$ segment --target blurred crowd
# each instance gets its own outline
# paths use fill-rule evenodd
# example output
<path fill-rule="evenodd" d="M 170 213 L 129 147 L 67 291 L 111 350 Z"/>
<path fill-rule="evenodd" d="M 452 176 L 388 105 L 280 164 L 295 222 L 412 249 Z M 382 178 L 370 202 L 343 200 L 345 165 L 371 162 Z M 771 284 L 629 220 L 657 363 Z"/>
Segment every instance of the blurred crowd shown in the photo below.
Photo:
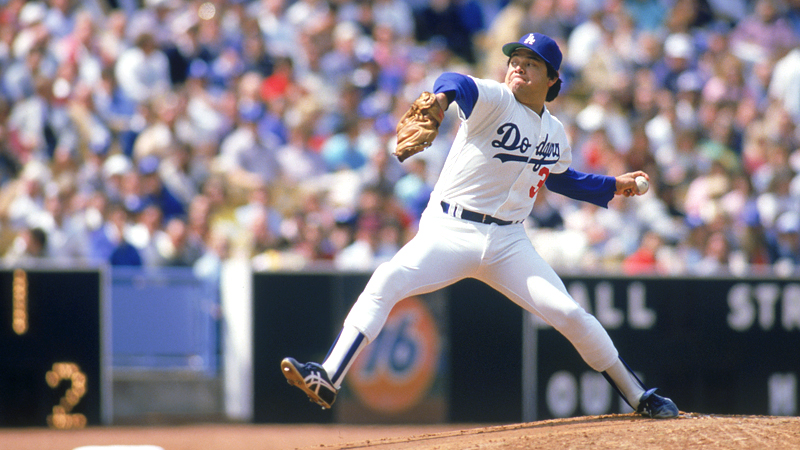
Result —
<path fill-rule="evenodd" d="M 401 164 L 392 156 L 396 123 L 413 100 L 445 70 L 502 80 L 507 63 L 499 47 L 535 30 L 557 39 L 564 53 L 562 94 L 547 107 L 566 125 L 577 170 L 612 175 L 643 169 L 651 175 L 651 191 L 642 197 L 614 199 L 607 210 L 542 192 L 526 224 L 537 248 L 557 269 L 652 274 L 798 273 L 800 265 L 800 0 L 86 0 L 0 0 L 0 253 L 5 264 L 96 264 L 191 267 L 207 273 L 231 256 L 248 258 L 257 270 L 333 267 L 342 270 L 369 270 L 389 258 L 412 236 L 459 124 L 455 114 L 448 114 L 433 147 Z"/>

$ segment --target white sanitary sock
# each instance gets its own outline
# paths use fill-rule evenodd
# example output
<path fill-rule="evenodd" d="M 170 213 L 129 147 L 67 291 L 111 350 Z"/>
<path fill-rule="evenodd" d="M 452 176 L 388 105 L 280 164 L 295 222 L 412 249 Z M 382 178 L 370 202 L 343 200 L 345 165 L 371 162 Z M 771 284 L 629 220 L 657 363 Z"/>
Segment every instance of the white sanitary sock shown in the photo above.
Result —
<path fill-rule="evenodd" d="M 609 368 L 605 372 L 613 381 L 631 406 L 635 409 L 638 407 L 640 397 L 645 391 L 639 380 L 634 375 L 626 366 L 621 359 L 617 359 L 615 363 Z"/>
<path fill-rule="evenodd" d="M 322 365 L 336 388 L 340 388 L 345 375 L 360 352 L 368 343 L 364 335 L 355 328 L 351 326 L 345 326 L 340 333 L 333 345 L 328 355 Z"/>

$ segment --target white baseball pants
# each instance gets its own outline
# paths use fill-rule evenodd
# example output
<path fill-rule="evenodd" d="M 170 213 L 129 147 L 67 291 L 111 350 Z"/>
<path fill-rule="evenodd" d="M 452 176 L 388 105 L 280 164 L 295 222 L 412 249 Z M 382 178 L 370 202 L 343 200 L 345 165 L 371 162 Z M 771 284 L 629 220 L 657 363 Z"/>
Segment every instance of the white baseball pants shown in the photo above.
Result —
<path fill-rule="evenodd" d="M 434 291 L 469 277 L 482 281 L 506 296 L 526 310 L 538 316 L 564 335 L 574 346 L 587 364 L 596 371 L 603 372 L 618 362 L 618 353 L 606 331 L 598 321 L 571 298 L 562 281 L 555 272 L 541 257 L 533 247 L 522 224 L 503 225 L 475 223 L 446 215 L 434 209 L 426 210 L 421 219 L 417 235 L 390 260 L 377 268 L 345 320 L 345 326 L 353 326 L 371 342 L 379 334 L 395 304 L 405 298 Z M 451 299 L 450 307 L 459 308 L 458 299 Z"/>

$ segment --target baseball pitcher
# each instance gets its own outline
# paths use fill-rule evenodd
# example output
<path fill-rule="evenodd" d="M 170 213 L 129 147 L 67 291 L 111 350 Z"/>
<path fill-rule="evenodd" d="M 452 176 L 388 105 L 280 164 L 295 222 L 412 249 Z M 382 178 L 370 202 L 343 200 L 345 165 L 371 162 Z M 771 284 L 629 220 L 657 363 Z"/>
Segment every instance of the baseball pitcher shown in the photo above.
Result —
<path fill-rule="evenodd" d="M 312 362 L 303 364 L 286 357 L 280 365 L 285 378 L 324 408 L 331 408 L 347 371 L 360 351 L 377 337 L 394 305 L 404 298 L 437 290 L 467 277 L 481 280 L 565 335 L 590 367 L 602 373 L 628 404 L 645 417 L 672 418 L 680 413 L 672 400 L 655 394 L 656 389 L 647 389 L 619 356 L 616 348 L 602 325 L 571 298 L 560 278 L 534 249 L 522 222 L 529 215 L 538 192 L 544 187 L 571 198 L 605 207 L 615 195 L 631 196 L 639 194 L 634 178 L 649 176 L 640 170 L 615 177 L 581 173 L 571 168 L 571 149 L 562 123 L 549 112 L 544 103 L 556 98 L 562 85 L 558 73 L 563 56 L 556 42 L 540 33 L 531 33 L 501 48 L 508 60 L 504 84 L 455 73 L 443 73 L 434 83 L 433 92 L 422 93 L 399 123 L 396 155 L 400 162 L 432 145 L 445 112 L 453 103 L 461 123 L 427 207 L 420 220 L 418 233 L 390 261 L 378 266 L 344 321 L 344 326 L 322 364 Z"/>

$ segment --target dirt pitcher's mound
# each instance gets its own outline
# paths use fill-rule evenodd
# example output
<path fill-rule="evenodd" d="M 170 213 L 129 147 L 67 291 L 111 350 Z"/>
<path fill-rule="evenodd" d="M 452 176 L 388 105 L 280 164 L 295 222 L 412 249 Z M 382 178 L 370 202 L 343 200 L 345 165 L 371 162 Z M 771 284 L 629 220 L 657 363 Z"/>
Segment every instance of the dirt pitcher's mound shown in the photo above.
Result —
<path fill-rule="evenodd" d="M 713 450 L 800 449 L 800 417 L 722 416 L 683 413 L 680 418 L 665 420 L 644 419 L 633 414 L 584 417 L 490 427 L 466 426 L 462 424 L 415 425 L 285 424 L 196 424 L 177 426 L 131 426 L 91 427 L 81 430 L 51 430 L 44 428 L 0 429 L 0 450 L 72 450 L 79 446 L 150 445 L 160 446 L 165 450 L 212 450 L 367 449 L 384 450 L 413 449 L 441 450 L 486 449 L 602 449 L 694 449 Z"/>
<path fill-rule="evenodd" d="M 595 416 L 543 421 L 524 424 L 497 426 L 414 436 L 405 438 L 390 438 L 350 443 L 345 445 L 328 446 L 322 445 L 314 448 L 339 449 L 373 448 L 382 450 L 415 449 L 459 450 L 464 449 L 636 449 L 681 449 L 694 448 L 727 450 L 734 449 L 758 450 L 800 448 L 800 417 L 726 416 L 683 413 L 679 418 L 667 420 L 648 419 L 632 414 Z"/>

